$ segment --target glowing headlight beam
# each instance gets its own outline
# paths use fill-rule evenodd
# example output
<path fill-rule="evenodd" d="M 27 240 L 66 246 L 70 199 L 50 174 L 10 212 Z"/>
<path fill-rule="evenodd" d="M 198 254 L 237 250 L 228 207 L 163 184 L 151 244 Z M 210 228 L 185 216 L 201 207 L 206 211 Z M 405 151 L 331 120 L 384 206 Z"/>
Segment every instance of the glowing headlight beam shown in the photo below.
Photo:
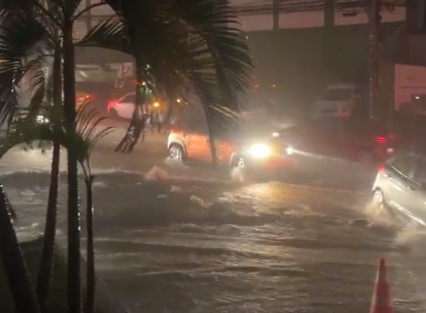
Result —
<path fill-rule="evenodd" d="M 286 151 L 287 155 L 290 155 L 294 154 L 295 151 L 293 147 L 289 146 L 286 148 Z"/>
<path fill-rule="evenodd" d="M 272 137 L 276 138 L 280 137 L 280 133 L 278 132 L 273 132 L 272 135 Z"/>
<path fill-rule="evenodd" d="M 252 157 L 257 158 L 266 158 L 270 156 L 271 156 L 272 152 L 270 147 L 264 144 L 254 144 L 256 145 L 252 145 L 248 150 L 248 152 Z"/>

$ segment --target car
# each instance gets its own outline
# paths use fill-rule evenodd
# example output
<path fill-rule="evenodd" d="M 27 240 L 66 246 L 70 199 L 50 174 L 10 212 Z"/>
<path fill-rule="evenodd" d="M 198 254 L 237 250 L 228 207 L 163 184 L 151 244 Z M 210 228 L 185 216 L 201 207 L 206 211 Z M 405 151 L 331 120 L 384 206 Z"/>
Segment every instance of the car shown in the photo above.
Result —
<path fill-rule="evenodd" d="M 332 117 L 337 118 L 348 118 L 352 116 L 354 109 L 359 105 L 361 94 L 361 88 L 355 84 L 339 83 L 341 84 L 335 84 L 328 86 L 320 96 L 316 100 L 313 104 L 312 118 L 319 119 Z"/>
<path fill-rule="evenodd" d="M 114 118 L 118 118 L 131 119 L 133 114 L 136 101 L 136 94 L 135 92 L 131 92 L 126 94 L 118 99 L 110 100 L 107 105 L 107 112 L 110 117 Z"/>
<path fill-rule="evenodd" d="M 426 155 L 407 152 L 402 152 L 389 159 L 384 166 L 380 166 L 372 189 L 373 193 L 373 204 L 383 209 L 387 209 L 394 213 L 400 213 L 400 216 L 407 218 L 414 221 L 423 226 L 426 226 Z"/>
<path fill-rule="evenodd" d="M 377 125 L 366 121 L 362 123 L 349 119 L 347 120 L 332 120 L 325 122 L 319 121 L 315 122 L 311 121 L 287 127 L 275 129 L 272 135 L 288 144 L 305 155 L 334 158 L 359 163 L 364 166 L 374 168 L 377 164 L 381 164 L 392 155 L 397 147 L 399 147 L 399 135 L 386 131 L 386 128 Z"/>
<path fill-rule="evenodd" d="M 215 145 L 218 164 L 233 171 L 236 169 L 243 170 L 252 174 L 269 174 L 278 170 L 290 170 L 292 166 L 291 150 L 287 147 L 274 141 L 272 137 L 259 135 L 255 136 L 251 136 L 246 133 L 233 132 L 232 134 L 219 136 L 215 139 Z M 185 162 L 212 163 L 212 158 L 210 142 L 207 127 L 204 122 L 193 120 L 185 121 L 178 119 L 169 131 L 167 146 L 169 157 L 172 160 Z"/>
<path fill-rule="evenodd" d="M 89 102 L 91 102 L 93 97 L 91 93 L 83 91 L 76 91 L 76 104 L 77 108 Z"/>

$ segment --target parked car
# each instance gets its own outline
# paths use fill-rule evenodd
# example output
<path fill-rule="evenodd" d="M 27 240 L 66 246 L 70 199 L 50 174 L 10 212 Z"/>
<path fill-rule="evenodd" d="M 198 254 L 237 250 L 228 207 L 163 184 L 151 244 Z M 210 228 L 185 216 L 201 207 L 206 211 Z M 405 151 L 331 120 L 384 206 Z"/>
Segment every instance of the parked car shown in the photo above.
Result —
<path fill-rule="evenodd" d="M 292 159 L 288 147 L 275 141 L 269 136 L 264 136 L 260 134 L 249 135 L 248 133 L 235 131 L 230 134 L 218 136 L 215 141 L 216 152 L 218 164 L 231 169 L 240 169 L 249 172 L 266 173 L 267 171 L 288 170 L 292 168 Z M 187 119 L 183 118 L 178 119 L 171 128 L 168 136 L 167 147 L 170 159 L 185 162 L 192 161 L 204 163 L 212 163 L 212 158 L 211 149 L 207 127 L 204 122 L 195 117 Z"/>
<path fill-rule="evenodd" d="M 373 187 L 373 203 L 383 209 L 388 209 L 401 214 L 411 220 L 415 221 L 421 225 L 426 226 L 426 158 L 423 154 L 405 153 L 399 153 L 387 161 L 385 165 L 379 168 Z"/>
<path fill-rule="evenodd" d="M 134 111 L 134 107 L 136 102 L 136 93 L 134 92 L 130 92 L 132 93 L 128 93 L 121 97 L 117 99 L 108 101 L 107 110 L 108 115 L 114 118 L 120 117 L 121 118 L 127 119 L 131 119 Z"/>

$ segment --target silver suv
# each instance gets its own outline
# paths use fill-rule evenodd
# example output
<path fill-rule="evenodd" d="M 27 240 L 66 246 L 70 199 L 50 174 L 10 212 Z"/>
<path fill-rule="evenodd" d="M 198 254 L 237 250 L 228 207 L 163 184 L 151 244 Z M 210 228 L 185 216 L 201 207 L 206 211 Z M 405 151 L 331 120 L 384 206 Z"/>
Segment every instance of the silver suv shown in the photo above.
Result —
<path fill-rule="evenodd" d="M 421 225 L 426 226 L 426 157 L 422 155 L 411 153 L 401 153 L 389 159 L 383 167 L 379 168 L 378 173 L 373 188 L 374 197 L 373 199 L 374 203 L 384 209 L 392 210 L 402 214 L 410 219 L 415 221 Z"/>

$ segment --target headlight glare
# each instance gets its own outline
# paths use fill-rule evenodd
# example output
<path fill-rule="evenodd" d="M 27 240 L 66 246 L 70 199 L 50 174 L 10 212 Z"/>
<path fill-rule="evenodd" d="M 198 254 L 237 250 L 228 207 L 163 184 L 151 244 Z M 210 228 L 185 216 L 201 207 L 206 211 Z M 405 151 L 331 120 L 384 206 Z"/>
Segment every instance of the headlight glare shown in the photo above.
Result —
<path fill-rule="evenodd" d="M 271 156 L 272 152 L 271 148 L 267 145 L 263 144 L 254 144 L 248 149 L 248 153 L 253 157 L 258 158 L 266 158 L 270 156 Z"/>
<path fill-rule="evenodd" d="M 295 153 L 293 152 L 295 152 L 293 147 L 289 146 L 286 148 L 286 151 L 287 155 L 291 155 Z"/>

